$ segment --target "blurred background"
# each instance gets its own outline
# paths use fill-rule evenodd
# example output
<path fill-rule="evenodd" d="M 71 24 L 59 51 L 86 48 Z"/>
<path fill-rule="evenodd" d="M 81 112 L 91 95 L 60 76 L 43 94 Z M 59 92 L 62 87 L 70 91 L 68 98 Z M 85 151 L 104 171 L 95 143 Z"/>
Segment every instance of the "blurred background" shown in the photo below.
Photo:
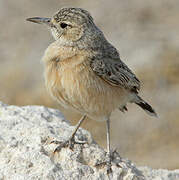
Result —
<path fill-rule="evenodd" d="M 24 19 L 35 16 L 50 17 L 62 7 L 80 7 L 84 8 L 90 12 L 94 18 L 96 23 L 104 33 L 107 39 L 119 50 L 122 60 L 136 73 L 142 84 L 141 91 L 141 96 L 153 106 L 158 114 L 158 119 L 149 116 L 135 105 L 128 105 L 129 111 L 124 114 L 116 110 L 112 115 L 111 139 L 113 148 L 117 147 L 122 157 L 128 158 L 133 161 L 138 165 L 143 165 L 150 166 L 154 168 L 165 168 L 172 169 L 179 168 L 179 58 L 179 0 L 159 0 L 155 1 L 147 0 L 136 0 L 132 1 L 128 0 L 123 1 L 115 0 L 108 1 L 104 0 L 92 0 L 88 1 L 80 0 L 38 0 L 34 1 L 24 0 L 1 0 L 0 5 L 0 100 L 7 104 L 22 105 L 43 105 L 60 109 L 68 120 L 75 124 L 80 118 L 79 114 L 63 109 L 52 100 L 45 89 L 43 77 L 43 67 L 40 61 L 46 48 L 53 40 L 46 27 L 30 23 Z M 102 146 L 106 147 L 106 137 L 105 122 L 90 121 L 85 122 L 82 126 L 91 132 L 95 140 Z"/>

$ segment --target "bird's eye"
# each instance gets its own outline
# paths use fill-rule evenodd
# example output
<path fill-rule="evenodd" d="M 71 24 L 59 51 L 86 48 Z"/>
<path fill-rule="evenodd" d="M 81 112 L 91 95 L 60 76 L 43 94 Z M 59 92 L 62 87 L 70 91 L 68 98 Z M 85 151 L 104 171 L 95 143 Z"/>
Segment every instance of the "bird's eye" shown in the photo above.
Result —
<path fill-rule="evenodd" d="M 67 24 L 65 23 L 61 23 L 60 26 L 62 29 L 66 28 L 67 26 Z"/>

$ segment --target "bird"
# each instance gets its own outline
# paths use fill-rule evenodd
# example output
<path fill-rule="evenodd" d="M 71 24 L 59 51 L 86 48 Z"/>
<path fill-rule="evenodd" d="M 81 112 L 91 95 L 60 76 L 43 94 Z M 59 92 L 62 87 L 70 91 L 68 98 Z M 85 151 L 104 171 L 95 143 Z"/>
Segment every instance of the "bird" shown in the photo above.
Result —
<path fill-rule="evenodd" d="M 140 86 L 140 81 L 127 65 L 122 61 L 119 52 L 106 38 L 101 30 L 97 27 L 91 14 L 87 10 L 80 8 L 66 7 L 61 9 L 50 18 L 34 17 L 26 19 L 28 21 L 40 24 L 45 24 L 50 30 L 54 38 L 54 42 L 50 44 L 46 50 L 42 59 L 45 71 L 45 83 L 48 90 L 53 99 L 57 101 L 61 105 L 66 108 L 75 110 L 83 116 L 78 122 L 68 140 L 64 142 L 53 141 L 60 144 L 55 150 L 55 152 L 60 151 L 64 147 L 68 146 L 72 149 L 75 142 L 74 138 L 78 129 L 84 120 L 88 117 L 94 120 L 106 122 L 107 140 L 107 158 L 106 162 L 107 168 L 107 172 L 111 173 L 112 155 L 110 137 L 110 115 L 116 108 L 123 112 L 127 111 L 127 103 L 134 103 L 144 110 L 147 113 L 152 116 L 157 116 L 155 110 L 144 100 L 139 96 Z"/>

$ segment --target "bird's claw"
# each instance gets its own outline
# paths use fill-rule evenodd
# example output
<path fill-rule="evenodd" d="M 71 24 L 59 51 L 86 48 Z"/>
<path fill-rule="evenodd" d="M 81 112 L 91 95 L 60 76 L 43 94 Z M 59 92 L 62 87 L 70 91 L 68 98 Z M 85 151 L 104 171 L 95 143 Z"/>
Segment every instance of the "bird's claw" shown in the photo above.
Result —
<path fill-rule="evenodd" d="M 87 142 L 85 141 L 75 141 L 74 138 L 69 138 L 71 139 L 64 141 L 60 141 L 54 140 L 50 143 L 58 144 L 60 145 L 55 148 L 54 153 L 56 152 L 60 152 L 62 148 L 64 148 L 69 147 L 72 151 L 74 147 L 74 144 L 84 144 Z"/>
<path fill-rule="evenodd" d="M 108 153 L 107 156 L 107 160 L 96 164 L 95 166 L 97 167 L 105 165 L 107 166 L 107 174 L 108 174 L 112 173 L 112 169 L 111 168 L 112 164 L 111 163 L 112 159 L 110 155 Z"/>
<path fill-rule="evenodd" d="M 111 169 L 112 163 L 112 162 L 116 154 L 119 156 L 119 155 L 116 150 L 113 151 L 109 153 L 106 153 L 106 161 L 101 162 L 96 164 L 95 166 L 97 167 L 105 165 L 107 166 L 107 174 L 111 174 L 112 172 L 112 167 Z"/>
<path fill-rule="evenodd" d="M 112 153 L 107 153 L 107 159 L 106 163 L 107 169 L 107 174 L 113 173 L 112 172 L 111 165 L 112 167 L 111 163 L 113 158 L 111 154 Z"/>

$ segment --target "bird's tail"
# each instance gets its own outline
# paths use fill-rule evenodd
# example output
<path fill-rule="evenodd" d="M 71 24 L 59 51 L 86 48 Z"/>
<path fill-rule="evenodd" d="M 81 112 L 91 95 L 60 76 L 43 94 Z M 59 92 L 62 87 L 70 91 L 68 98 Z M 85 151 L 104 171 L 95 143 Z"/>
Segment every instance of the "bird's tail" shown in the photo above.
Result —
<path fill-rule="evenodd" d="M 141 97 L 137 96 L 136 101 L 135 99 L 135 104 L 136 104 L 142 108 L 146 113 L 152 116 L 158 117 L 157 116 L 157 115 L 155 111 L 148 103 L 144 101 Z"/>

